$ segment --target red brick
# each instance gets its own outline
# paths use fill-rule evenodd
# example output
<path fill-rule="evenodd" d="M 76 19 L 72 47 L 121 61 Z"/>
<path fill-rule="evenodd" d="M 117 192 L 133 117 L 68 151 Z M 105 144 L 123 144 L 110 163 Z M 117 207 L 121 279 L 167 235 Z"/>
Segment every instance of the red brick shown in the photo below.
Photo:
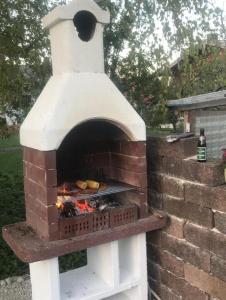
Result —
<path fill-rule="evenodd" d="M 24 187 L 25 193 L 26 193 L 30 195 L 35 199 L 36 199 L 41 202 L 45 205 L 48 206 L 53 205 L 56 203 L 57 197 L 57 188 L 53 187 L 47 188 L 40 185 L 35 182 L 30 180 L 26 178 L 24 178 Z"/>
<path fill-rule="evenodd" d="M 164 199 L 164 210 L 170 214 L 177 216 L 177 217 L 187 219 L 193 222 L 206 227 L 211 228 L 213 227 L 213 214 L 211 209 L 199 206 L 195 204 L 191 203 L 184 202 L 177 199 L 165 196 Z"/>
<path fill-rule="evenodd" d="M 77 168 L 82 168 L 86 169 L 90 168 L 91 165 L 93 167 L 91 168 L 96 168 L 109 167 L 110 165 L 110 153 L 95 153 L 97 154 L 93 154 L 83 155 L 82 154 L 81 159 L 78 163 L 77 161 L 76 163 Z"/>
<path fill-rule="evenodd" d="M 149 184 L 150 189 L 155 191 L 159 193 L 162 193 L 170 195 L 176 197 L 180 198 L 184 198 L 184 184 L 182 180 L 172 177 L 168 176 L 163 174 L 151 173 Z"/>
<path fill-rule="evenodd" d="M 150 136 L 152 137 L 148 137 L 147 142 L 147 146 L 150 150 L 150 154 L 152 154 L 156 156 L 163 156 L 181 158 L 186 158 L 195 155 L 196 153 L 198 138 L 196 137 L 192 137 L 184 139 L 182 139 L 174 143 L 168 143 L 165 138 Z"/>
<path fill-rule="evenodd" d="M 26 147 L 23 147 L 23 158 L 24 160 L 37 166 L 44 169 L 56 169 L 56 151 L 41 151 L 34 149 Z"/>
<path fill-rule="evenodd" d="M 215 276 L 221 279 L 226 282 L 226 260 L 223 260 L 215 255 L 212 255 L 211 260 L 211 273 Z"/>
<path fill-rule="evenodd" d="M 128 155 L 132 155 L 142 157 L 146 156 L 146 141 L 121 141 L 120 144 L 120 148 L 119 153 Z"/>
<path fill-rule="evenodd" d="M 174 291 L 177 295 L 181 295 L 183 300 L 208 300 L 208 295 L 197 288 L 193 286 L 186 282 L 183 278 L 177 277 L 171 273 L 165 270 L 161 270 L 161 282 L 166 286 Z"/>
<path fill-rule="evenodd" d="M 191 265 L 187 264 L 185 266 L 185 278 L 191 285 L 195 286 L 204 292 L 205 292 L 214 297 L 216 297 L 222 300 L 224 300 L 226 295 L 226 282 L 223 281 L 206 273 Z"/>
<path fill-rule="evenodd" d="M 41 239 L 43 239 L 47 241 L 55 240 L 59 239 L 59 236 L 58 223 L 53 223 L 49 224 L 45 221 L 33 211 L 26 209 L 27 222 L 33 229 L 38 235 Z"/>
<path fill-rule="evenodd" d="M 126 192 L 117 194 L 115 199 L 123 203 L 131 203 L 137 205 L 139 209 L 139 218 L 144 218 L 148 216 L 149 212 L 149 208 L 147 202 L 147 189 L 142 189 L 138 190 L 130 191 Z"/>
<path fill-rule="evenodd" d="M 226 250 L 225 252 L 226 244 L 226 235 L 210 230 L 195 225 L 190 223 L 188 223 L 187 225 L 186 223 L 184 230 L 186 239 L 193 244 L 201 248 L 209 251 L 214 253 L 218 256 L 224 258 L 222 259 L 226 259 Z"/>
<path fill-rule="evenodd" d="M 34 165 L 29 163 L 25 164 L 25 177 L 35 182 L 40 185 L 45 187 L 49 187 L 56 186 L 57 184 L 57 179 L 56 170 L 51 169 L 47 170 L 37 167 Z"/>
<path fill-rule="evenodd" d="M 35 232 L 37 232 L 37 226 L 38 228 L 37 220 L 38 222 L 36 215 L 33 211 L 28 210 L 28 207 L 26 210 L 26 221 L 29 226 L 32 227 Z"/>
<path fill-rule="evenodd" d="M 114 167 L 123 169 L 128 170 L 132 170 L 135 172 L 139 173 L 143 173 L 147 171 L 146 157 L 128 156 L 128 155 L 113 153 L 111 155 L 111 163 Z"/>
<path fill-rule="evenodd" d="M 139 207 L 138 218 L 143 219 L 141 218 L 145 218 L 149 216 L 149 209 L 148 204 L 143 204 Z"/>
<path fill-rule="evenodd" d="M 184 238 L 184 228 L 185 220 L 183 219 L 178 218 L 170 215 L 169 218 L 169 222 L 166 228 L 162 229 L 165 231 L 169 234 L 177 238 L 182 239 Z"/>
<path fill-rule="evenodd" d="M 221 186 L 217 187 L 209 187 L 207 186 L 194 184 L 186 183 L 185 186 L 185 201 L 193 203 L 199 204 L 202 206 L 211 208 L 217 210 L 221 211 L 226 212 L 226 185 Z"/>
<path fill-rule="evenodd" d="M 45 186 L 45 169 L 40 168 L 35 166 L 35 165 L 28 163 L 25 166 L 25 177 L 28 178 L 37 183 L 40 185 Z"/>
<path fill-rule="evenodd" d="M 111 179 L 123 182 L 137 187 L 146 188 L 147 186 L 147 174 L 145 173 L 138 173 L 117 168 L 111 168 L 110 175 L 110 179 Z"/>
<path fill-rule="evenodd" d="M 57 171 L 55 170 L 47 170 L 45 176 L 45 186 L 50 187 L 56 187 L 57 185 Z"/>
<path fill-rule="evenodd" d="M 178 257 L 182 259 L 186 262 L 188 262 L 208 272 L 210 271 L 210 254 L 206 251 L 204 251 L 183 240 L 179 240 L 167 234 L 162 234 L 161 239 L 161 248 L 166 250 Z"/>
<path fill-rule="evenodd" d="M 37 233 L 41 239 L 43 239 L 47 241 L 51 241 L 59 239 L 59 236 L 58 223 L 55 223 L 49 224 L 42 219 L 40 217 L 38 223 Z"/>
<path fill-rule="evenodd" d="M 30 195 L 26 195 L 25 199 L 26 207 L 29 211 L 33 211 L 35 213 L 45 221 L 49 224 L 57 222 L 59 217 L 59 213 L 55 205 L 50 206 L 46 206 L 42 203 L 36 199 L 35 199 Z"/>
<path fill-rule="evenodd" d="M 138 189 L 121 193 L 117 195 L 116 194 L 117 198 L 118 199 L 124 202 L 124 203 L 127 202 L 127 203 L 132 202 L 138 205 L 147 203 L 147 189 L 145 188 L 143 189 Z"/>

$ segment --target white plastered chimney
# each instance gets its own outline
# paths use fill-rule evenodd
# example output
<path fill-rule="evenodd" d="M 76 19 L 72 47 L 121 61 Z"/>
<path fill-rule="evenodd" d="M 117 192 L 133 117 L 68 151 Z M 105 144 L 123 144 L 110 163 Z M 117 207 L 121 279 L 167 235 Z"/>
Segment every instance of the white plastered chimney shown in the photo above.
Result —
<path fill-rule="evenodd" d="M 73 0 L 70 4 L 61 6 L 56 8 L 46 16 L 43 20 L 44 27 L 50 30 L 51 51 L 53 74 L 46 85 L 36 102 L 23 123 L 20 132 L 20 141 L 22 145 L 39 150 L 44 151 L 57 150 L 65 137 L 74 127 L 86 121 L 94 119 L 105 120 L 114 124 L 123 130 L 132 141 L 142 141 L 146 140 L 146 131 L 144 122 L 137 113 L 104 72 L 103 30 L 105 24 L 110 23 L 110 17 L 109 12 L 103 10 L 92 0 Z"/>

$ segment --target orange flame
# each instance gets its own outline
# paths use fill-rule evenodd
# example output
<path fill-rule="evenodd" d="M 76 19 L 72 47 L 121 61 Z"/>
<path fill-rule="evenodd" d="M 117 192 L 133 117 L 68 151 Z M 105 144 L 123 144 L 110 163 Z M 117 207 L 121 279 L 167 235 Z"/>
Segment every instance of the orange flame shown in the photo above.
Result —
<path fill-rule="evenodd" d="M 59 196 L 56 203 L 56 207 L 59 209 L 63 209 L 64 206 L 63 201 L 62 199 L 59 199 Z"/>
<path fill-rule="evenodd" d="M 80 212 L 81 211 L 93 212 L 95 209 L 89 206 L 88 201 L 86 200 L 78 200 L 76 201 L 75 202 L 75 206 L 79 208 Z"/>

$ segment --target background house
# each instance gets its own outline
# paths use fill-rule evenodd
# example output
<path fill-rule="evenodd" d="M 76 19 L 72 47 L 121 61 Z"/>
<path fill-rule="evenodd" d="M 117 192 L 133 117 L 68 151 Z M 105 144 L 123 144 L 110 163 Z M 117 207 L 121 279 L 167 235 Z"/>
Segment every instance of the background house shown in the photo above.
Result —
<path fill-rule="evenodd" d="M 177 99 L 195 95 L 202 94 L 209 92 L 213 92 L 225 89 L 226 85 L 226 40 L 217 40 L 217 36 L 212 34 L 205 40 L 183 51 L 180 57 L 170 65 L 171 76 L 170 81 L 171 88 L 174 93 L 174 99 L 179 98 Z"/>
<path fill-rule="evenodd" d="M 204 128 L 207 139 L 207 154 L 209 158 L 220 158 L 222 155 L 221 148 L 226 145 L 226 89 L 221 91 L 205 94 L 184 98 L 178 100 L 174 100 L 168 101 L 167 105 L 169 109 L 176 111 L 177 114 L 182 112 L 184 116 L 184 125 L 185 131 L 191 131 L 199 136 L 200 128 Z"/>

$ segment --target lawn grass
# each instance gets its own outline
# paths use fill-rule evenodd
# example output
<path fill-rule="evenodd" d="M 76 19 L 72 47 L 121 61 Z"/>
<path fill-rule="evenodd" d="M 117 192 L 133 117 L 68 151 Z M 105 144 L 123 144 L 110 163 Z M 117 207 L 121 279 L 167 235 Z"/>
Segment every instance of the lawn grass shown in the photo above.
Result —
<path fill-rule="evenodd" d="M 29 272 L 28 264 L 22 263 L 11 250 L 2 238 L 1 231 L 3 226 L 21 221 L 25 221 L 25 207 L 23 185 L 23 175 L 22 152 L 20 149 L 15 151 L 7 152 L 0 152 L 0 280 L 9 277 L 22 275 Z M 86 255 L 85 250 L 81 252 L 68 255 L 59 258 L 60 272 L 79 267 L 86 263 Z M 8 147 L 13 145 L 12 141 L 17 139 L 14 138 L 9 141 L 5 140 L 4 143 L 0 143 L 0 144 Z"/>
<path fill-rule="evenodd" d="M 9 224 L 19 222 L 25 220 L 24 195 L 23 188 L 22 156 L 21 151 L 16 151 L 14 152 L 0 153 L 0 231 L 3 226 Z M 12 276 L 21 275 L 28 272 L 28 265 L 23 263 L 18 259 L 16 257 L 2 238 L 0 235 L 0 279 Z"/>
<path fill-rule="evenodd" d="M 180 127 L 175 130 L 168 128 L 153 128 L 147 127 L 147 137 L 150 136 L 165 136 L 173 134 L 182 133 L 184 132 L 182 127 L 181 129 Z"/>
<path fill-rule="evenodd" d="M 157 128 L 147 128 L 147 136 L 153 136 L 151 135 L 158 136 L 163 136 L 171 134 L 174 131 L 171 129 L 166 128 L 168 129 L 163 128 L 165 129 Z"/>
<path fill-rule="evenodd" d="M 22 160 L 22 151 L 18 150 L 17 151 L 9 152 L 0 152 L 0 171 L 2 174 L 15 175 L 22 176 L 23 171 Z"/>
<path fill-rule="evenodd" d="M 11 135 L 7 138 L 0 138 L 0 149 L 2 148 L 15 147 L 20 145 L 19 142 L 19 135 L 17 134 L 13 134 Z"/>

